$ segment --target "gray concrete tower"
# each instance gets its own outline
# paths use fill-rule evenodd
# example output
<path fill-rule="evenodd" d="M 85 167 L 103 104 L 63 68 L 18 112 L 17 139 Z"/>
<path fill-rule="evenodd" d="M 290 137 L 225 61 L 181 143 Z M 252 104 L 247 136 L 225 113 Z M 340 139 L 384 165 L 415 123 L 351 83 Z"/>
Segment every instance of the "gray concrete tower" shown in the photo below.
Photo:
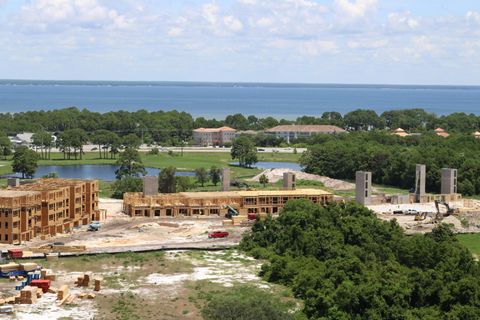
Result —
<path fill-rule="evenodd" d="M 143 195 L 146 196 L 153 196 L 158 194 L 158 190 L 159 186 L 158 177 L 154 176 L 144 176 L 143 179 Z"/>
<path fill-rule="evenodd" d="M 230 169 L 228 168 L 223 168 L 222 173 L 222 191 L 229 191 L 230 189 Z"/>
<path fill-rule="evenodd" d="M 422 164 L 417 164 L 416 166 L 415 187 L 415 201 L 420 202 L 422 197 L 424 197 L 426 193 L 425 189 L 426 181 L 426 166 Z"/>
<path fill-rule="evenodd" d="M 356 200 L 359 204 L 366 205 L 370 204 L 371 200 L 372 192 L 372 172 L 358 171 L 356 173 Z"/>
<path fill-rule="evenodd" d="M 283 175 L 283 189 L 288 190 L 295 190 L 296 188 L 296 177 L 294 173 L 290 172 L 284 172 Z"/>
<path fill-rule="evenodd" d="M 441 194 L 456 194 L 457 192 L 457 169 L 443 168 L 442 167 L 441 174 Z"/>

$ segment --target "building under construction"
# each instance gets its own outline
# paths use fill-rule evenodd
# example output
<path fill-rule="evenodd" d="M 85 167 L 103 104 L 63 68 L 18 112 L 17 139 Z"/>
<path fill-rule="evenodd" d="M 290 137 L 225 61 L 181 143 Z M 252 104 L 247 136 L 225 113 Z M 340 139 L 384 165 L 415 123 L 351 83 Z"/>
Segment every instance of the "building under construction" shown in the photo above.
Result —
<path fill-rule="evenodd" d="M 93 220 L 97 220 L 100 213 L 98 207 L 98 181 L 94 180 L 50 179 L 39 179 L 32 182 L 0 191 L 0 243 L 16 243 L 29 240 L 38 236 L 53 236 L 59 233 L 69 232 L 74 227 L 88 224 Z"/>
<path fill-rule="evenodd" d="M 323 205 L 333 201 L 333 194 L 319 189 L 299 189 L 295 190 L 255 191 L 233 191 L 211 192 L 184 192 L 172 194 L 160 194 L 128 193 L 124 193 L 124 212 L 133 217 L 159 217 L 204 216 L 217 215 L 221 217 L 227 216 L 229 212 L 233 210 L 240 215 L 257 214 L 277 214 L 283 207 L 287 201 L 295 199 L 308 199 L 315 203 Z"/>

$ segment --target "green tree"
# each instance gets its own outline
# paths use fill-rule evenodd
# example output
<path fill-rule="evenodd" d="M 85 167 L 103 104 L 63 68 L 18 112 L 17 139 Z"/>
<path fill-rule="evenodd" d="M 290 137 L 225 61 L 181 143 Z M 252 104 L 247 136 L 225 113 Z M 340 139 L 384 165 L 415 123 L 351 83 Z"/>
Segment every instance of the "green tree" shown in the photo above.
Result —
<path fill-rule="evenodd" d="M 269 181 L 268 177 L 264 174 L 263 174 L 259 177 L 259 181 L 263 186 L 265 189 L 266 185 L 267 184 L 269 183 Z"/>
<path fill-rule="evenodd" d="M 112 188 L 113 192 L 112 197 L 117 199 L 121 199 L 123 198 L 123 194 L 127 192 L 141 192 L 143 189 L 143 182 L 141 178 L 133 176 L 125 176 L 117 180 L 113 183 Z"/>
<path fill-rule="evenodd" d="M 92 135 L 91 140 L 92 143 L 97 145 L 98 146 L 99 156 L 100 158 L 105 157 L 106 159 L 106 149 L 108 149 L 108 146 L 111 139 L 111 136 L 112 132 L 107 130 L 101 129 L 99 130 L 98 130 Z"/>
<path fill-rule="evenodd" d="M 159 192 L 164 193 L 175 193 L 176 191 L 176 183 L 177 185 L 176 176 L 176 168 L 171 166 L 161 170 L 159 174 Z"/>
<path fill-rule="evenodd" d="M 7 135 L 3 134 L 0 134 L 0 153 L 4 160 L 11 154 L 12 146 L 12 145 Z"/>
<path fill-rule="evenodd" d="M 38 166 L 38 154 L 34 151 L 24 146 L 16 148 L 13 158 L 12 168 L 14 172 L 18 172 L 22 174 L 22 178 L 33 178 Z"/>
<path fill-rule="evenodd" d="M 215 166 L 212 166 L 209 171 L 209 175 L 212 182 L 216 187 L 221 180 L 221 169 Z"/>
<path fill-rule="evenodd" d="M 203 167 L 195 169 L 195 174 L 197 182 L 201 184 L 202 188 L 206 182 L 208 182 L 209 175 L 208 174 L 207 170 Z"/>
<path fill-rule="evenodd" d="M 54 145 L 54 140 L 51 134 L 44 130 L 37 132 L 32 135 L 32 143 L 36 148 L 40 150 L 40 157 L 43 159 L 49 159 L 50 157 L 50 153 L 51 149 Z"/>
<path fill-rule="evenodd" d="M 233 160 L 237 159 L 239 162 L 239 166 L 244 167 L 250 167 L 257 162 L 257 150 L 253 142 L 248 136 L 242 136 L 234 140 L 231 151 L 231 156 Z"/>
<path fill-rule="evenodd" d="M 126 148 L 131 148 L 138 149 L 142 143 L 141 138 L 139 138 L 136 134 L 132 133 L 123 137 L 123 144 L 125 147 Z"/>
<path fill-rule="evenodd" d="M 70 129 L 65 131 L 60 135 L 57 143 L 59 148 L 64 154 L 64 158 L 71 159 L 72 153 L 76 161 L 78 154 L 82 160 L 83 156 L 83 147 L 88 141 L 88 137 L 86 133 L 83 129 L 75 128 L 77 129 Z"/>
<path fill-rule="evenodd" d="M 272 298 L 272 295 L 259 289 L 254 289 L 246 287 L 234 288 L 236 289 L 225 290 L 220 294 L 213 297 L 202 310 L 202 315 L 205 320 L 287 320 L 294 320 L 294 315 L 288 309 L 288 305 L 277 299 Z"/>
<path fill-rule="evenodd" d="M 121 153 L 117 161 L 117 165 L 120 167 L 116 171 L 116 178 L 119 179 L 126 176 L 132 176 L 145 175 L 146 171 L 141 159 L 141 157 L 138 151 L 132 148 L 126 148 L 124 152 Z"/>
<path fill-rule="evenodd" d="M 191 181 L 190 177 L 184 176 L 179 176 L 175 177 L 176 188 L 176 192 L 185 192 L 193 188 L 194 186 Z"/>

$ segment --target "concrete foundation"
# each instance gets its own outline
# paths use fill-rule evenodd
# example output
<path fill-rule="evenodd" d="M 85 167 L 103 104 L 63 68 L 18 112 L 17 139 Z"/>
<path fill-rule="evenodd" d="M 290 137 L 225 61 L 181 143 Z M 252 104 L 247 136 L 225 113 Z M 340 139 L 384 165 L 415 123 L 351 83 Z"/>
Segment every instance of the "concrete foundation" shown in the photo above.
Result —
<path fill-rule="evenodd" d="M 426 181 L 426 166 L 422 164 L 417 164 L 416 167 L 415 189 L 415 200 L 418 202 L 422 202 L 422 197 L 423 199 L 426 193 L 425 189 Z"/>
<path fill-rule="evenodd" d="M 442 167 L 441 174 L 441 194 L 447 195 L 448 194 L 456 194 L 457 192 L 457 169 L 443 168 Z"/>
<path fill-rule="evenodd" d="M 286 190 L 295 190 L 296 188 L 296 177 L 294 173 L 290 172 L 284 172 L 283 175 L 283 189 Z"/>
<path fill-rule="evenodd" d="M 146 196 L 153 196 L 157 194 L 158 194 L 159 183 L 158 182 L 158 177 L 154 176 L 145 176 L 143 179 L 143 195 Z"/>
<path fill-rule="evenodd" d="M 228 168 L 223 168 L 222 173 L 222 191 L 229 191 L 230 189 L 230 169 Z"/>
<path fill-rule="evenodd" d="M 357 171 L 356 174 L 356 202 L 363 205 L 368 205 L 371 203 L 372 195 L 372 176 L 371 172 Z"/>

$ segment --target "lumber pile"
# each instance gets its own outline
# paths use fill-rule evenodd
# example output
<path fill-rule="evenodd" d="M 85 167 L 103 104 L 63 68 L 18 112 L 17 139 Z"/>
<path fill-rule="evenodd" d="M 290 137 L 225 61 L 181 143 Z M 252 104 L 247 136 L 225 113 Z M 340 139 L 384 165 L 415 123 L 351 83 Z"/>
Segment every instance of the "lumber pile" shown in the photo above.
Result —
<path fill-rule="evenodd" d="M 101 279 L 97 278 L 95 279 L 94 280 L 94 291 L 98 291 L 97 292 L 101 290 Z"/>
<path fill-rule="evenodd" d="M 75 280 L 75 284 L 80 287 L 88 287 L 90 282 L 90 275 L 85 273 L 83 277 L 78 277 L 76 282 Z"/>
<path fill-rule="evenodd" d="M 64 285 L 60 287 L 57 292 L 57 301 L 60 301 L 60 304 L 63 304 L 68 298 L 70 294 L 69 291 L 69 287 L 66 285 Z"/>
<path fill-rule="evenodd" d="M 15 299 L 15 303 L 24 304 L 33 304 L 37 302 L 37 293 L 38 289 L 37 287 L 25 286 L 20 292 L 20 297 L 16 297 Z"/>
<path fill-rule="evenodd" d="M 11 263 L 0 265 L 0 272 L 4 273 L 8 273 L 8 272 L 20 270 L 20 265 L 16 263 L 11 262 Z"/>

